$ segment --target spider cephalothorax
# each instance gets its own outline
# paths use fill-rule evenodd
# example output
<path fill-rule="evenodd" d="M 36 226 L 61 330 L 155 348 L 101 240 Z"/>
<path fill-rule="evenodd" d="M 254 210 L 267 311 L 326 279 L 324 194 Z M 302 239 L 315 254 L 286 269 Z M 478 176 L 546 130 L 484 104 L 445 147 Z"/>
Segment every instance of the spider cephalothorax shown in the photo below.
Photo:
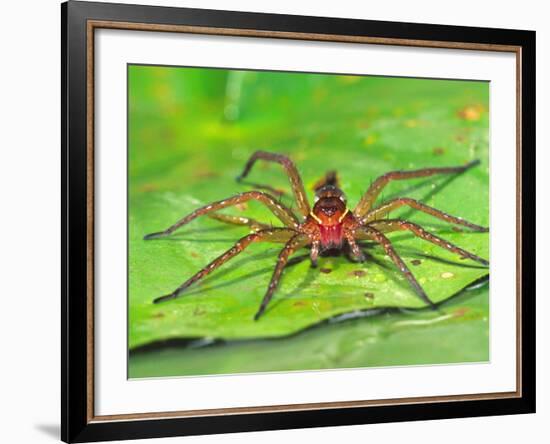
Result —
<path fill-rule="evenodd" d="M 322 249 L 337 248 L 341 248 L 344 240 L 344 224 L 348 225 L 354 222 L 354 218 L 347 209 L 346 200 L 342 191 L 333 185 L 327 185 L 316 191 L 316 201 L 312 210 L 306 222 L 314 229 L 318 230 L 318 239 Z"/>
<path fill-rule="evenodd" d="M 155 303 L 179 297 L 187 288 L 238 254 L 253 242 L 266 241 L 284 243 L 266 293 L 254 317 L 255 321 L 263 314 L 274 293 L 289 257 L 298 249 L 309 246 L 312 265 L 316 266 L 319 254 L 327 250 L 348 248 L 355 259 L 362 262 L 365 257 L 357 241 L 367 239 L 380 244 L 406 278 L 419 297 L 430 306 L 435 307 L 384 233 L 394 231 L 405 230 L 420 238 L 488 267 L 488 261 L 424 230 L 421 226 L 406 220 L 384 218 L 392 211 L 402 206 L 408 206 L 450 223 L 464 226 L 474 231 L 486 232 L 487 228 L 468 222 L 459 217 L 455 217 L 410 198 L 396 198 L 373 207 L 378 195 L 389 181 L 463 172 L 480 162 L 476 160 L 463 166 L 389 172 L 377 178 L 372 184 L 352 211 L 348 210 L 346 197 L 339 187 L 337 175 L 331 170 L 315 186 L 315 199 L 313 209 L 309 204 L 301 178 L 293 162 L 287 157 L 280 154 L 258 151 L 251 156 L 238 180 L 245 178 L 257 159 L 280 163 L 288 174 L 298 209 L 298 216 L 269 193 L 257 191 L 245 192 L 202 207 L 189 214 L 164 231 L 147 235 L 144 239 L 152 239 L 166 236 L 197 217 L 205 214 L 224 222 L 248 226 L 254 231 L 238 241 L 235 245 L 190 278 L 170 294 L 154 299 Z M 285 226 L 276 228 L 249 218 L 220 214 L 215 211 L 249 200 L 256 200 L 267 206 Z"/>

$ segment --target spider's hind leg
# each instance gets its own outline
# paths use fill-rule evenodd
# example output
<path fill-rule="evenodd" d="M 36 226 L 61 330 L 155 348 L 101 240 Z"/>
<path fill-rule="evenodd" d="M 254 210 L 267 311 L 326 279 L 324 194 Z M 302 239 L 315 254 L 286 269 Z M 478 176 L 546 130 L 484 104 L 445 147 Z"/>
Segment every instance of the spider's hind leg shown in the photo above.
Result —
<path fill-rule="evenodd" d="M 320 179 L 315 183 L 313 187 L 315 192 L 327 185 L 331 185 L 340 188 L 338 175 L 335 170 L 331 170 L 326 172 L 325 176 Z"/>

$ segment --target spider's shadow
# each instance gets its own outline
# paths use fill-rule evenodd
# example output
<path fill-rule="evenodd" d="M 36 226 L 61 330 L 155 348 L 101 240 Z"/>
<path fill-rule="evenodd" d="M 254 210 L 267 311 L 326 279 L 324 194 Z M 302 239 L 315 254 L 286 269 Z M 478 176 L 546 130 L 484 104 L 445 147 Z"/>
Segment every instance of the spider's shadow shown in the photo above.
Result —
<path fill-rule="evenodd" d="M 415 259 L 423 259 L 449 265 L 456 266 L 463 268 L 480 269 L 486 269 L 486 266 L 478 264 L 467 263 L 462 260 L 458 261 L 448 259 L 438 256 L 424 253 L 415 248 L 407 247 L 401 247 L 397 246 L 399 256 L 404 256 Z M 416 237 L 413 235 L 405 235 L 393 236 L 391 240 L 392 244 L 397 244 L 401 240 L 411 239 Z M 377 246 L 377 244 L 373 242 L 363 242 L 358 242 L 359 246 L 363 247 L 363 251 L 366 256 L 369 254 L 365 250 L 365 248 L 372 248 Z M 386 269 L 390 269 L 391 267 L 372 256 L 370 256 L 374 262 Z M 479 233 L 471 233 L 475 235 Z"/>
<path fill-rule="evenodd" d="M 185 294 L 190 296 L 193 295 L 198 295 L 213 289 L 218 289 L 233 285 L 235 283 L 243 281 L 259 275 L 266 274 L 273 271 L 273 268 L 266 268 L 254 271 L 230 280 L 214 285 L 187 291 Z M 246 267 L 247 263 L 252 262 L 269 257 L 273 257 L 270 251 L 265 252 L 256 254 L 251 257 L 242 259 L 234 264 L 235 268 Z M 209 282 L 222 278 L 232 271 L 226 268 L 219 271 L 214 275 L 206 277 L 199 286 L 206 286 Z M 297 256 L 289 260 L 285 268 L 287 267 L 291 267 L 300 263 L 305 259 L 309 258 L 309 254 L 302 254 L 304 255 Z"/>
<path fill-rule="evenodd" d="M 213 275 L 207 277 L 200 283 L 198 288 L 185 293 L 190 296 L 199 295 L 214 289 L 224 288 L 260 275 L 267 275 L 274 270 L 271 266 L 250 272 L 237 278 L 229 280 L 210 286 L 209 282 L 220 280 L 232 271 L 228 268 L 220 269 Z M 312 284 L 323 267 L 323 259 L 327 257 L 340 257 L 346 261 L 346 252 L 328 252 L 321 255 L 318 267 L 309 267 L 304 277 L 292 293 L 298 294 Z M 434 255 L 425 254 L 416 249 L 408 247 L 401 247 L 398 252 L 409 257 L 423 259 L 465 268 L 486 268 L 482 266 L 450 260 Z M 376 257 L 369 251 L 377 247 L 377 243 L 363 241 L 358 243 L 365 255 L 366 263 L 372 263 L 386 271 L 396 270 L 392 265 Z M 234 268 L 246 268 L 248 263 L 267 258 L 272 257 L 273 251 L 265 251 L 241 259 L 234 263 Z M 269 312 L 291 296 L 287 294 L 274 298 L 267 308 L 265 313 Z M 308 253 L 291 258 L 285 268 L 294 266 L 310 258 Z M 395 284 L 408 289 L 408 282 L 398 278 L 399 274 L 387 273 Z M 415 237 L 413 235 L 404 234 L 392 237 L 392 242 Z M 340 260 L 333 262 L 333 270 L 338 267 Z M 279 287 L 284 288 L 284 273 Z M 364 264 L 356 264 L 363 267 Z M 213 231 L 218 229 L 210 229 Z"/>
<path fill-rule="evenodd" d="M 409 257 L 433 261 L 454 266 L 465 268 L 481 269 L 486 267 L 479 265 L 464 263 L 451 260 L 432 255 L 421 253 L 418 250 L 410 248 L 402 248 L 400 253 L 404 253 Z M 396 271 L 393 265 L 379 259 L 368 251 L 378 245 L 373 242 L 359 242 L 365 256 L 365 260 L 364 264 L 357 263 L 357 267 L 365 266 L 365 264 L 372 263 L 386 271 Z M 342 256 L 345 260 L 346 252 L 334 253 L 329 253 L 320 258 L 318 268 L 310 267 L 300 284 L 292 292 L 299 294 L 303 289 L 308 288 L 315 279 L 322 267 L 323 257 L 333 257 Z M 265 314 L 272 310 L 285 300 L 289 298 L 288 294 L 274 299 L 265 310 Z M 410 284 L 405 280 L 397 279 L 400 274 L 392 273 L 388 273 L 394 283 L 404 288 L 410 288 Z M 303 261 L 309 257 L 309 255 L 303 255 L 294 259 L 293 265 Z M 402 235 L 398 239 L 413 237 L 413 236 Z M 281 280 L 281 287 L 284 287 L 284 274 Z M 334 269 L 338 268 L 339 261 L 335 261 L 335 265 Z"/>
<path fill-rule="evenodd" d="M 203 238 L 194 237 L 194 235 L 207 233 L 210 234 L 227 234 L 236 232 L 237 226 L 234 226 L 227 224 L 220 223 L 220 225 L 215 227 L 189 229 L 182 232 L 177 232 L 167 237 L 162 237 L 154 240 L 156 242 L 160 241 L 167 242 L 172 242 L 185 241 L 201 243 L 223 242 L 234 243 L 236 238 L 213 237 Z"/>

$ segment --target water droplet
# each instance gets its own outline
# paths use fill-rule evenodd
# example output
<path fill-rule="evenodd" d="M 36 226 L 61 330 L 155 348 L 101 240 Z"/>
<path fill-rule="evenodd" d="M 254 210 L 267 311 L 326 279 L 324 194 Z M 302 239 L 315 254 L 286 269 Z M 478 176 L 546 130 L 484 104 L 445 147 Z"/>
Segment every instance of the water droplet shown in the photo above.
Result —
<path fill-rule="evenodd" d="M 444 272 L 441 274 L 441 278 L 445 279 L 449 279 L 454 277 L 455 276 L 454 273 L 450 272 Z"/>

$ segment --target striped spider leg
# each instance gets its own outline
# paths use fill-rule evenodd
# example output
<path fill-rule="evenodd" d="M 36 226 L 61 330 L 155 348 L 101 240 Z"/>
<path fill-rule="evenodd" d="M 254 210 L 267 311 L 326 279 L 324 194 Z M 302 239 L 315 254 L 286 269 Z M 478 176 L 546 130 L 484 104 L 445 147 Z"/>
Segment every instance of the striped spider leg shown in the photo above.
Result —
<path fill-rule="evenodd" d="M 168 236 L 182 226 L 190 222 L 199 216 L 214 212 L 227 207 L 232 206 L 252 200 L 256 200 L 266 205 L 268 209 L 272 211 L 274 215 L 280 219 L 286 227 L 295 229 L 298 228 L 298 222 L 294 214 L 286 207 L 280 203 L 273 197 L 266 193 L 255 191 L 249 191 L 230 197 L 226 199 L 209 204 L 194 211 L 181 219 L 163 231 L 149 234 L 144 237 L 145 240 L 155 239 Z"/>
<path fill-rule="evenodd" d="M 385 186 L 391 181 L 427 177 L 440 174 L 450 174 L 463 172 L 474 166 L 479 165 L 479 160 L 474 160 L 463 166 L 453 167 L 428 168 L 408 171 L 392 171 L 380 176 L 374 181 L 358 203 L 354 210 L 354 215 L 359 218 L 363 218 L 370 209 Z"/>
<path fill-rule="evenodd" d="M 307 244 L 307 237 L 296 231 L 300 226 L 295 216 L 291 211 L 268 194 L 256 191 L 249 191 L 199 208 L 181 219 L 163 231 L 149 234 L 144 237 L 145 240 L 157 239 L 168 236 L 181 227 L 202 215 L 206 215 L 223 222 L 249 226 L 256 231 L 238 240 L 236 244 L 191 277 L 169 294 L 156 298 L 153 303 L 157 303 L 177 298 L 190 286 L 206 276 L 240 253 L 253 242 L 285 242 L 285 246 L 281 252 L 274 272 L 266 294 L 254 319 L 258 319 L 265 309 L 275 291 L 283 270 L 291 254 L 297 249 Z M 267 225 L 250 218 L 214 213 L 224 208 L 248 201 L 249 200 L 256 200 L 264 204 L 285 224 L 285 228 L 272 228 Z"/>
<path fill-rule="evenodd" d="M 382 220 L 370 222 L 356 230 L 356 239 L 366 239 L 373 240 L 382 246 L 385 252 L 391 259 L 413 288 L 417 295 L 432 308 L 435 308 L 435 304 L 430 300 L 421 286 L 403 260 L 396 251 L 388 237 L 384 233 L 401 230 L 407 230 L 416 236 L 459 255 L 463 258 L 470 259 L 479 263 L 484 266 L 490 266 L 488 261 L 443 239 L 428 232 L 420 226 L 409 221 L 395 219 L 393 220 Z"/>
<path fill-rule="evenodd" d="M 389 213 L 403 206 L 407 206 L 449 223 L 466 227 L 473 231 L 482 232 L 487 232 L 488 228 L 470 222 L 460 217 L 454 216 L 410 198 L 398 198 L 382 203 L 379 207 L 372 208 L 383 187 L 393 180 L 397 180 L 426 177 L 438 174 L 445 174 L 460 173 L 478 164 L 480 162 L 476 160 L 463 166 L 455 167 L 430 168 L 408 171 L 395 171 L 384 174 L 375 180 L 364 195 L 354 210 L 354 215 L 359 218 L 361 227 L 356 230 L 357 239 L 369 239 L 373 240 L 382 246 L 387 254 L 403 274 L 420 298 L 430 306 L 434 307 L 433 303 L 429 298 L 405 263 L 396 251 L 390 240 L 384 233 L 401 230 L 408 231 L 422 239 L 458 254 L 463 258 L 468 258 L 486 266 L 490 265 L 488 261 L 428 232 L 419 225 L 406 220 L 394 219 L 384 219 Z"/>
<path fill-rule="evenodd" d="M 383 219 L 386 215 L 400 207 L 406 206 L 431 215 L 441 220 L 482 232 L 488 229 L 451 215 L 409 198 L 394 199 L 372 208 L 383 187 L 392 180 L 426 177 L 437 174 L 461 173 L 480 162 L 474 161 L 463 166 L 442 168 L 431 168 L 409 171 L 396 171 L 385 174 L 376 179 L 352 212 L 348 209 L 346 197 L 340 188 L 336 172 L 330 171 L 314 186 L 315 198 L 313 208 L 309 203 L 302 180 L 294 163 L 287 157 L 281 154 L 258 151 L 251 156 L 238 180 L 246 178 L 257 159 L 277 163 L 283 167 L 288 175 L 300 218 L 269 194 L 258 191 L 249 191 L 202 207 L 194 211 L 163 231 L 147 235 L 144 239 L 154 239 L 167 236 L 199 216 L 206 215 L 223 222 L 251 227 L 253 232 L 240 239 L 235 245 L 187 280 L 170 294 L 157 298 L 154 303 L 177 298 L 189 287 L 237 255 L 254 242 L 281 242 L 285 244 L 279 255 L 267 290 L 253 319 L 258 320 L 264 313 L 273 296 L 289 258 L 298 249 L 309 246 L 311 263 L 315 266 L 321 253 L 331 250 L 341 251 L 346 247 L 354 259 L 363 262 L 365 257 L 356 241 L 369 238 L 380 244 L 406 278 L 419 297 L 430 306 L 435 307 L 384 233 L 400 230 L 405 230 L 422 239 L 487 266 L 488 261 L 424 230 L 421 226 L 408 221 L 397 219 Z M 279 229 L 247 217 L 218 214 L 218 210 L 250 200 L 256 200 L 264 204 L 285 225 Z"/>
<path fill-rule="evenodd" d="M 279 163 L 284 169 L 289 178 L 291 186 L 300 214 L 305 218 L 310 214 L 310 206 L 301 177 L 294 163 L 286 156 L 281 154 L 262 151 L 255 151 L 247 162 L 241 174 L 237 177 L 237 181 L 241 181 L 246 177 L 257 160 L 263 160 L 269 162 Z"/>
<path fill-rule="evenodd" d="M 249 234 L 238 241 L 229 249 L 200 270 L 169 294 L 155 299 L 153 303 L 157 303 L 177 298 L 189 287 L 209 274 L 237 255 L 254 242 L 285 242 L 285 247 L 298 235 L 294 230 L 286 228 L 266 228 Z M 280 276 L 280 275 L 272 277 L 276 284 L 270 284 L 268 292 L 273 292 Z M 286 260 L 282 266 L 286 265 Z"/>

